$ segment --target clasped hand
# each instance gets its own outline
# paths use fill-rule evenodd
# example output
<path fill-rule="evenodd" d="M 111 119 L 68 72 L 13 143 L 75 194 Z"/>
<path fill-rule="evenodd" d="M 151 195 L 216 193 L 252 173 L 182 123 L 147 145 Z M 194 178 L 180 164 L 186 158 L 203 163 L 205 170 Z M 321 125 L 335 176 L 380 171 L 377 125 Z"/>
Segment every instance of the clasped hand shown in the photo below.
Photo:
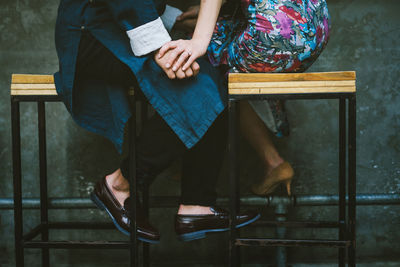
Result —
<path fill-rule="evenodd" d="M 162 47 L 159 50 L 154 56 L 156 62 L 163 70 L 170 79 L 176 79 L 174 78 L 182 79 L 191 77 L 195 76 L 199 73 L 200 69 L 199 64 L 195 60 L 205 54 L 207 48 L 201 45 L 202 42 L 193 39 L 191 40 L 183 40 L 171 41 L 167 43 Z"/>

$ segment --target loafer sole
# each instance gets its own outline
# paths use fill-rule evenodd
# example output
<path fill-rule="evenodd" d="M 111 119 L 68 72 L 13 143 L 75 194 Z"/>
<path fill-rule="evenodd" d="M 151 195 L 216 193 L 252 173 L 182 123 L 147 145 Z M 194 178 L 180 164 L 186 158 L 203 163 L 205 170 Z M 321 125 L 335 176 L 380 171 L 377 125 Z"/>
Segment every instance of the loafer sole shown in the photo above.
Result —
<path fill-rule="evenodd" d="M 178 239 L 185 242 L 205 238 L 207 233 L 211 233 L 228 231 L 230 230 L 229 226 L 228 228 L 207 229 L 205 230 L 195 231 L 195 232 L 178 235 Z M 236 228 L 239 228 L 247 225 L 252 223 L 260 218 L 261 216 L 259 213 L 258 215 L 248 221 L 244 222 L 240 224 L 236 225 Z"/>
<path fill-rule="evenodd" d="M 130 232 L 126 231 L 125 229 L 120 226 L 114 217 L 108 209 L 101 200 L 97 197 L 95 193 L 91 193 L 90 196 L 91 199 L 100 210 L 104 210 L 109 215 L 112 220 L 112 221 L 118 230 L 125 235 L 130 236 Z M 137 239 L 141 241 L 154 244 L 157 244 L 161 241 L 157 241 L 148 239 L 138 236 Z"/>

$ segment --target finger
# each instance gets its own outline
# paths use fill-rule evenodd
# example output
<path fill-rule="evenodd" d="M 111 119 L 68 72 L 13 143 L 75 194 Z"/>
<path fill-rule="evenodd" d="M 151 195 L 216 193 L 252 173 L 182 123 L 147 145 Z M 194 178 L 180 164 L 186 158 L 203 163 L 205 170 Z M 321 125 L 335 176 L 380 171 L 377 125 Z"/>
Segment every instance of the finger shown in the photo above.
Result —
<path fill-rule="evenodd" d="M 186 51 L 184 51 L 180 56 L 178 60 L 175 63 L 172 69 L 173 71 L 177 71 L 188 58 L 189 57 L 190 57 L 189 53 Z M 184 69 L 183 71 L 185 71 Z"/>
<path fill-rule="evenodd" d="M 179 79 L 183 79 L 186 78 L 186 74 L 180 69 L 178 69 L 175 74 L 177 75 L 175 76 Z"/>
<path fill-rule="evenodd" d="M 190 67 L 196 59 L 196 56 L 192 54 L 188 59 L 182 68 L 183 72 L 184 71 Z"/>
<path fill-rule="evenodd" d="M 199 74 L 200 69 L 200 65 L 195 61 L 191 66 L 191 70 L 192 69 L 194 74 L 192 75 L 197 76 L 198 72 Z"/>
<path fill-rule="evenodd" d="M 169 42 L 162 46 L 159 51 L 157 56 L 159 59 L 163 57 L 167 51 L 170 51 L 168 50 L 173 49 L 177 47 L 177 46 L 176 42 L 172 42 L 174 41 L 170 42 Z"/>
<path fill-rule="evenodd" d="M 199 5 L 194 5 L 189 7 L 187 10 L 187 11 L 192 10 L 197 10 L 198 13 L 200 9 L 200 5 L 198 4 Z M 224 1 L 226 0 L 222 0 Z"/>
<path fill-rule="evenodd" d="M 183 13 L 179 16 L 177 18 L 178 21 L 183 20 L 190 18 L 194 18 L 198 17 L 199 10 L 195 9 L 190 9 Z"/>
<path fill-rule="evenodd" d="M 186 77 L 192 77 L 194 73 L 192 69 L 190 68 L 188 68 L 185 72 Z"/>
<path fill-rule="evenodd" d="M 166 70 L 165 72 L 169 79 L 175 79 L 176 77 L 176 76 L 175 72 L 174 72 L 170 70 Z"/>
<path fill-rule="evenodd" d="M 169 56 L 168 60 L 165 67 L 168 69 L 170 68 L 177 59 L 177 58 L 180 54 L 184 52 L 184 48 L 178 47 L 174 49 Z"/>
<path fill-rule="evenodd" d="M 186 14 L 186 12 L 184 12 L 176 18 L 176 20 L 177 22 L 183 20 L 185 18 Z"/>

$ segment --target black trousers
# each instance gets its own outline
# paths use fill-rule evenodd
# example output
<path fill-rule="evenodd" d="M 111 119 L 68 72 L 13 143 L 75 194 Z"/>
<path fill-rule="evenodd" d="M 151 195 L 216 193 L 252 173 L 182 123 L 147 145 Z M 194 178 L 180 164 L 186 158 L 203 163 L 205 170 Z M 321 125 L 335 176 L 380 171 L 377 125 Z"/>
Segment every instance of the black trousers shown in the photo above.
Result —
<path fill-rule="evenodd" d="M 183 163 L 181 187 L 181 204 L 209 206 L 215 205 L 216 197 L 215 187 L 219 174 L 226 145 L 227 127 L 227 115 L 224 111 L 216 120 L 203 137 L 194 147 L 189 150 L 185 146 L 160 115 L 156 114 L 145 123 L 137 140 L 137 157 L 138 183 L 144 185 L 150 184 L 153 178 L 166 168 L 178 157 L 183 157 Z M 116 84 L 128 88 L 135 83 L 135 77 L 129 68 L 117 58 L 88 32 L 84 32 L 79 48 L 76 71 L 76 83 L 91 79 L 103 80 L 108 84 Z M 124 158 L 121 163 L 121 170 L 124 177 L 129 177 L 129 158 Z"/>

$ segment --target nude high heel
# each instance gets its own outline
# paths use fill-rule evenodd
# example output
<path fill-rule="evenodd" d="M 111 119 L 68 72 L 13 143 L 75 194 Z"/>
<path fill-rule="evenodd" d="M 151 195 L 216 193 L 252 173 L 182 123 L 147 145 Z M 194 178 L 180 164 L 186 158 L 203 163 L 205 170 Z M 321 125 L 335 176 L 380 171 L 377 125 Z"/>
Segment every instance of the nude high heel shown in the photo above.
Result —
<path fill-rule="evenodd" d="M 252 192 L 257 195 L 264 196 L 269 195 L 274 192 L 279 185 L 283 183 L 286 187 L 287 192 L 290 197 L 291 195 L 291 183 L 294 175 L 294 171 L 291 165 L 286 161 L 285 161 L 274 169 L 272 171 L 265 179 L 262 183 L 258 184 L 252 186 Z"/>
<path fill-rule="evenodd" d="M 286 180 L 285 185 L 286 183 L 286 189 L 289 197 L 290 195 L 291 197 L 291 186 L 292 178 L 288 179 L 290 180 Z"/>

